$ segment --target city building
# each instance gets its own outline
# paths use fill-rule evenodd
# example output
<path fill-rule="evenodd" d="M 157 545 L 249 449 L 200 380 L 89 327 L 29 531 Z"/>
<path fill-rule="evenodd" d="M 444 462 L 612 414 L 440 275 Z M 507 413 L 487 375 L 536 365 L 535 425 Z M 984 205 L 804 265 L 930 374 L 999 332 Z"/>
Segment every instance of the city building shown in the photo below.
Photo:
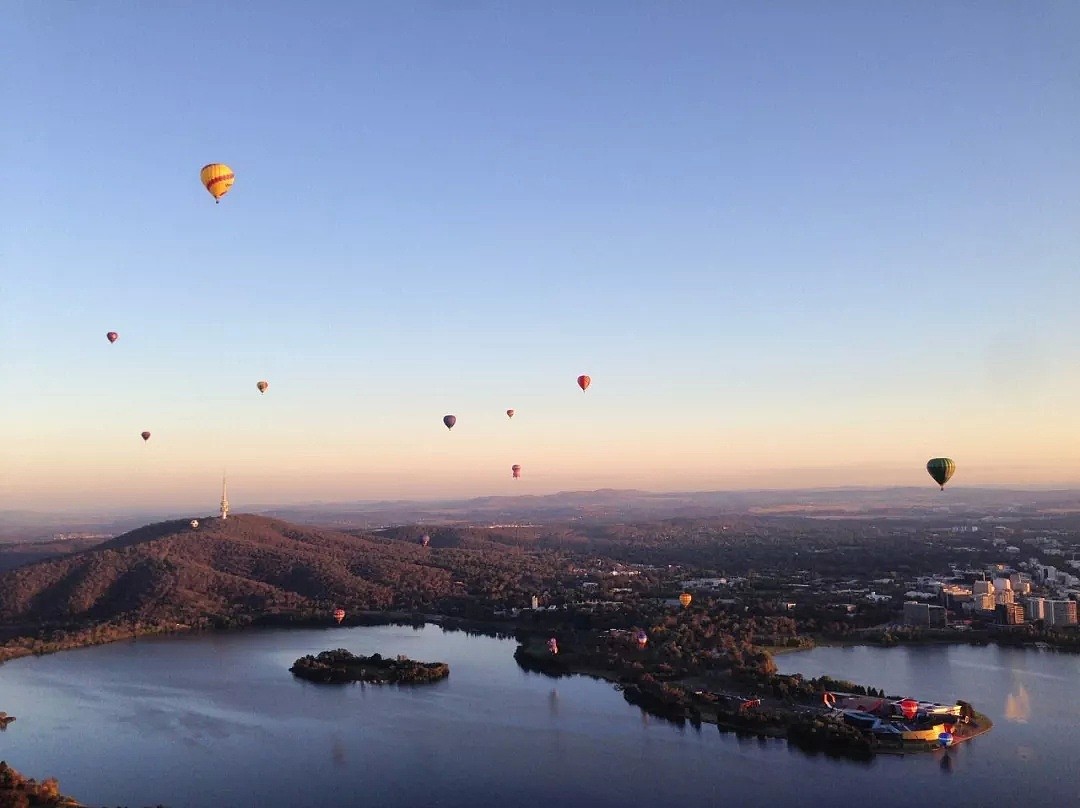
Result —
<path fill-rule="evenodd" d="M 954 610 L 959 610 L 966 607 L 969 608 L 973 600 L 973 595 L 972 590 L 966 587 L 958 586 L 944 586 L 941 591 L 941 597 L 942 605 L 947 609 Z"/>
<path fill-rule="evenodd" d="M 1076 625 L 1078 620 L 1077 602 L 1070 600 L 1047 600 L 1045 604 L 1045 622 L 1047 626 L 1058 626 Z"/>
<path fill-rule="evenodd" d="M 906 601 L 903 606 L 903 621 L 905 625 L 935 628 L 943 628 L 947 626 L 946 612 L 943 607 L 910 601 Z"/>
<path fill-rule="evenodd" d="M 1025 606 L 1026 616 L 1029 621 L 1045 620 L 1046 614 L 1045 607 L 1046 599 L 1039 597 L 1034 597 L 1027 600 Z"/>
<path fill-rule="evenodd" d="M 997 605 L 995 609 L 995 622 L 1002 625 L 1019 625 L 1024 623 L 1024 608 L 1020 604 L 1012 603 L 1003 603 Z"/>

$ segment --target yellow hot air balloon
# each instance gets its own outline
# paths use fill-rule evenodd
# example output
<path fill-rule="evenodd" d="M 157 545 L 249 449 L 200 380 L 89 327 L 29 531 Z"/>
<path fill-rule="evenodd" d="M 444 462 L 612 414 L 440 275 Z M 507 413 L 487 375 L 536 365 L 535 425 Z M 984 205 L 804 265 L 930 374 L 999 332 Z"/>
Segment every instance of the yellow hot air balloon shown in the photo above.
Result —
<path fill-rule="evenodd" d="M 684 592 L 679 597 L 679 601 L 684 608 L 688 607 L 692 601 L 692 594 Z"/>
<path fill-rule="evenodd" d="M 220 163 L 212 163 L 202 167 L 200 176 L 202 183 L 215 199 L 216 204 L 227 193 L 232 186 L 235 179 L 233 170 L 227 165 Z"/>

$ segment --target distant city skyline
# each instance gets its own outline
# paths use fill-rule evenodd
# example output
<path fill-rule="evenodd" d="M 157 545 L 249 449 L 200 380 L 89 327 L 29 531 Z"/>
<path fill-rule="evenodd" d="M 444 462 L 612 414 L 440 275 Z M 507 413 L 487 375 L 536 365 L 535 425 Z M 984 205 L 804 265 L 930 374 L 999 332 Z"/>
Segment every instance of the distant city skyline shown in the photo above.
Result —
<path fill-rule="evenodd" d="M 732 7 L 702 2 L 594 7 L 567 1 L 532 8 L 474 3 L 330 4 L 316 17 L 294 3 L 225 4 L 207 19 L 185 6 L 23 2 L 6 9 L 12 33 L 0 63 L 9 79 L 0 138 L 9 193 L 0 198 L 0 508 L 214 504 L 224 466 L 238 504 L 499 495 L 613 487 L 661 491 L 861 485 L 932 485 L 924 465 L 934 455 L 956 459 L 955 485 L 1080 485 L 1080 328 L 1073 309 L 1080 294 L 1079 159 L 1080 5 L 986 3 L 887 8 L 835 3 Z M 200 167 L 220 160 L 236 170 L 236 183 L 218 206 L 199 182 Z M 584 372 L 593 378 L 585 394 L 574 382 Z"/>

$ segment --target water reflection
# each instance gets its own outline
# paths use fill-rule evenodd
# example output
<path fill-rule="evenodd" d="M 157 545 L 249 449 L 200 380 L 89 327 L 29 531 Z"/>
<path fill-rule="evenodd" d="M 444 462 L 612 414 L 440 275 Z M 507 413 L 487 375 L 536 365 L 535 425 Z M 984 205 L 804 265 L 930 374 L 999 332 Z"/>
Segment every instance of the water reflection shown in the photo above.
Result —
<path fill-rule="evenodd" d="M 952 774 L 952 758 L 946 750 L 940 763 L 940 768 L 943 773 L 948 774 Z"/>
<path fill-rule="evenodd" d="M 557 717 L 559 713 L 559 700 L 558 691 L 553 688 L 550 692 L 548 698 L 549 714 L 553 717 Z"/>
<path fill-rule="evenodd" d="M 345 757 L 345 750 L 343 742 L 339 736 L 334 736 L 331 748 L 331 759 L 335 767 L 344 767 L 347 765 Z"/>

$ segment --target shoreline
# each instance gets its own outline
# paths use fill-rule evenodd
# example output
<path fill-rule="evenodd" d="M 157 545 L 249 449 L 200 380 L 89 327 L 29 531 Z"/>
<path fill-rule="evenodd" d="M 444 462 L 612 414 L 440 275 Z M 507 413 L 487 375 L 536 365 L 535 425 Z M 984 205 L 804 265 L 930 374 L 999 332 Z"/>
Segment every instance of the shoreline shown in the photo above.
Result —
<path fill-rule="evenodd" d="M 625 700 L 652 715 L 681 724 L 688 721 L 693 725 L 714 724 L 721 730 L 767 738 L 779 738 L 799 748 L 829 751 L 853 758 L 866 758 L 879 754 L 912 754 L 938 751 L 942 748 L 937 741 L 926 738 L 910 739 L 886 737 L 851 726 L 831 710 L 809 700 L 779 702 L 767 694 L 768 682 L 744 683 L 733 682 L 721 691 L 696 686 L 693 677 L 663 681 L 658 692 L 651 675 L 635 679 L 631 673 L 599 668 L 585 660 L 578 661 L 563 655 L 554 657 L 534 642 L 520 642 L 514 656 L 522 668 L 552 677 L 583 676 L 613 683 L 616 690 L 622 692 Z M 971 722 L 954 731 L 953 746 L 989 732 L 995 726 L 989 717 L 976 711 Z M 786 652 L 809 648 L 785 648 Z"/>
<path fill-rule="evenodd" d="M 435 613 L 366 610 L 357 612 L 341 625 L 328 624 L 325 619 L 272 613 L 254 616 L 246 623 L 228 626 L 180 624 L 146 626 L 133 630 L 111 623 L 90 625 L 60 640 L 43 640 L 30 635 L 11 636 L 0 644 L 0 664 L 27 656 L 40 656 L 146 637 L 209 633 L 223 633 L 261 628 L 282 628 L 286 629 L 371 627 L 381 625 L 435 625 L 446 630 L 469 631 L 499 638 L 512 638 L 518 631 L 541 632 L 537 627 L 514 620 L 475 619 Z M 1048 650 L 1060 653 L 1080 653 L 1080 648 L 1056 645 L 1041 639 L 1033 639 L 1029 642 L 1000 642 L 998 638 L 980 634 L 975 636 L 935 637 L 880 642 L 867 638 L 839 638 L 809 637 L 810 644 L 791 646 L 760 646 L 761 650 L 773 657 L 807 651 L 822 647 L 869 647 L 886 648 L 953 645 L 984 647 L 991 645 L 1022 650 Z M 17 628 L 0 628 L 9 634 Z"/>

